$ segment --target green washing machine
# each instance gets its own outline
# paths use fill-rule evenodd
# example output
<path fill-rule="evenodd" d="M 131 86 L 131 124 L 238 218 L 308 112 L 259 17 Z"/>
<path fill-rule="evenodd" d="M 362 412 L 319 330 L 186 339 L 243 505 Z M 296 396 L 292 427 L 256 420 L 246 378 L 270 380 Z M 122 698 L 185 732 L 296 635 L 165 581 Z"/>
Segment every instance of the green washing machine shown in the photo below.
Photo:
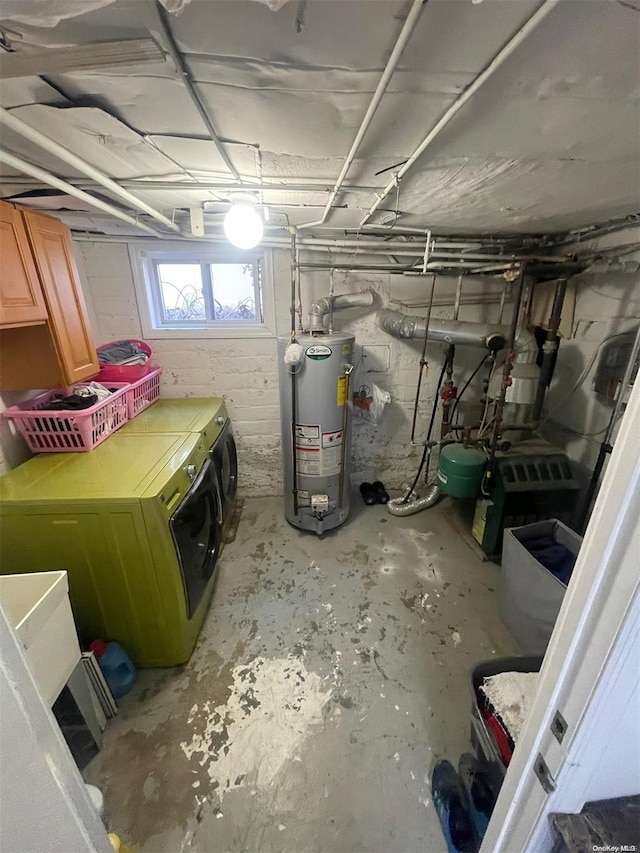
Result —
<path fill-rule="evenodd" d="M 139 667 L 178 665 L 189 658 L 208 610 L 222 538 L 222 502 L 217 472 L 201 432 L 146 433 L 121 430 L 93 451 L 85 453 L 39 455 L 0 478 L 0 563 L 3 574 L 65 569 L 68 573 L 71 602 L 81 640 L 86 644 L 99 637 L 120 642 Z"/>
<path fill-rule="evenodd" d="M 170 398 L 159 400 L 123 427 L 121 432 L 125 434 L 136 433 L 149 434 L 179 432 L 188 432 L 201 434 L 210 458 L 214 464 L 220 485 L 223 514 L 223 541 L 232 519 L 237 493 L 238 469 L 237 451 L 233 431 L 224 400 L 220 398 Z"/>

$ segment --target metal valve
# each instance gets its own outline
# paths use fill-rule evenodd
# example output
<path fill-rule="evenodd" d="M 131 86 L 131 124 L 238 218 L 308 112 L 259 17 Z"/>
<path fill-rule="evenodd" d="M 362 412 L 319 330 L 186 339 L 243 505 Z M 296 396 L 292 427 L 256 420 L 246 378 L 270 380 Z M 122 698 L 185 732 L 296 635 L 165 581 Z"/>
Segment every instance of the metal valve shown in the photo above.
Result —
<path fill-rule="evenodd" d="M 225 423 L 225 419 L 221 416 L 217 416 L 215 419 L 215 423 L 219 426 L 222 427 Z"/>
<path fill-rule="evenodd" d="M 196 478 L 197 469 L 194 464 L 190 464 L 186 466 L 185 471 L 189 479 L 192 481 Z"/>

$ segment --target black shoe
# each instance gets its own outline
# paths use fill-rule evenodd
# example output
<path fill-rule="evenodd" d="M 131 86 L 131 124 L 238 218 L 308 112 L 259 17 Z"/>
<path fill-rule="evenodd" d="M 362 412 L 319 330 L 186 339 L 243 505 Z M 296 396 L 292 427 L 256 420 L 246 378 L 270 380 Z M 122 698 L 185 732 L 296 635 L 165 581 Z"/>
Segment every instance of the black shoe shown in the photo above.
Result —
<path fill-rule="evenodd" d="M 379 504 L 387 504 L 389 500 L 389 495 L 386 490 L 383 483 L 380 481 L 375 481 L 372 485 L 372 489 L 374 493 L 376 502 Z"/>
<path fill-rule="evenodd" d="M 367 482 L 363 482 L 360 486 L 360 491 L 365 504 L 368 506 L 374 505 L 376 502 L 376 496 L 374 492 L 372 484 Z"/>
<path fill-rule="evenodd" d="M 470 812 L 466 793 L 452 764 L 447 761 L 439 761 L 434 768 L 432 776 L 432 793 L 434 805 L 440 821 L 444 837 L 447 845 L 448 853 L 477 853 L 479 846 Z"/>
<path fill-rule="evenodd" d="M 499 787 L 495 785 L 488 770 L 473 756 L 467 753 L 461 756 L 459 764 L 458 775 L 465 789 L 469 803 L 470 811 L 477 836 L 481 840 L 484 836 L 499 793 Z"/>

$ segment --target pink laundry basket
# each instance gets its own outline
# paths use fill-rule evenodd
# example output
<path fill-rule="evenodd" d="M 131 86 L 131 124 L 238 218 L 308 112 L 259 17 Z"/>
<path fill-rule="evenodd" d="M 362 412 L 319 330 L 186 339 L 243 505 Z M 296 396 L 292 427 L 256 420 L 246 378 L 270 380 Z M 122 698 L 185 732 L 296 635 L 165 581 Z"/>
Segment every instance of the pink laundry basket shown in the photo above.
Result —
<path fill-rule="evenodd" d="M 128 415 L 128 419 L 133 419 L 145 409 L 158 399 L 160 395 L 160 381 L 162 372 L 162 368 L 154 368 L 146 376 L 128 386 L 126 393 Z"/>
<path fill-rule="evenodd" d="M 2 415 L 13 420 L 31 450 L 36 453 L 86 452 L 95 448 L 128 420 L 126 393 L 130 385 L 123 383 L 110 383 L 109 387 L 113 392 L 110 397 L 98 402 L 92 407 L 78 411 L 56 410 L 42 410 L 58 391 L 49 391 L 6 409 Z M 68 388 L 64 393 L 70 393 L 72 389 Z"/>

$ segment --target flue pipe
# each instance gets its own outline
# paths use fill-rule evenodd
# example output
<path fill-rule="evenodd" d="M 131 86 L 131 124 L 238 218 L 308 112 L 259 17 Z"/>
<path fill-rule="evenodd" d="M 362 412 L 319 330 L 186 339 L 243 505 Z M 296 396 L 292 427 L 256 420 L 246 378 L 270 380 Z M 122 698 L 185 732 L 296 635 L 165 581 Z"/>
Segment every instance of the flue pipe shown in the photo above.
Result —
<path fill-rule="evenodd" d="M 366 290 L 362 292 L 354 294 L 346 294 L 330 297 L 323 297 L 312 304 L 309 314 L 309 321 L 308 325 L 309 331 L 324 331 L 324 319 L 333 311 L 357 307 L 371 307 L 374 303 L 374 293 L 370 290 Z"/>
<path fill-rule="evenodd" d="M 428 333 L 431 341 L 462 345 L 485 346 L 496 351 L 504 347 L 505 340 L 503 329 L 495 330 L 485 324 L 475 322 L 447 320 L 432 318 L 428 324 Z M 379 311 L 376 318 L 376 322 L 379 328 L 397 338 L 424 340 L 427 321 L 425 317 L 406 315 L 401 312 L 386 308 Z"/>
<path fill-rule="evenodd" d="M 98 183 L 112 194 L 121 199 L 133 208 L 145 213 L 174 232 L 182 233 L 181 229 L 168 218 L 138 197 L 122 187 L 102 172 L 58 143 L 43 134 L 4 108 L 0 107 L 0 124 L 13 131 L 24 139 L 30 141 L 42 149 Z M 33 172 L 29 172 L 30 175 L 34 176 Z"/>
<path fill-rule="evenodd" d="M 37 178 L 43 182 L 100 210 L 134 226 L 158 238 L 166 237 L 130 215 L 108 203 L 91 195 L 76 187 L 71 185 L 40 168 L 0 148 L 0 161 L 13 168 Z"/>
<path fill-rule="evenodd" d="M 338 178 L 330 195 L 320 219 L 300 225 L 298 229 L 321 226 L 325 223 L 334 202 L 343 184 L 350 167 L 353 162 L 372 121 L 405 48 L 417 24 L 424 6 L 428 0 L 414 0 L 371 100 L 345 160 Z"/>
<path fill-rule="evenodd" d="M 547 16 L 558 4 L 559 0 L 546 0 L 542 4 L 509 41 L 505 44 L 484 69 L 446 111 L 398 171 L 394 174 L 360 222 L 360 227 L 364 226 L 389 195 L 431 143 L 459 111 L 529 35 Z"/>

